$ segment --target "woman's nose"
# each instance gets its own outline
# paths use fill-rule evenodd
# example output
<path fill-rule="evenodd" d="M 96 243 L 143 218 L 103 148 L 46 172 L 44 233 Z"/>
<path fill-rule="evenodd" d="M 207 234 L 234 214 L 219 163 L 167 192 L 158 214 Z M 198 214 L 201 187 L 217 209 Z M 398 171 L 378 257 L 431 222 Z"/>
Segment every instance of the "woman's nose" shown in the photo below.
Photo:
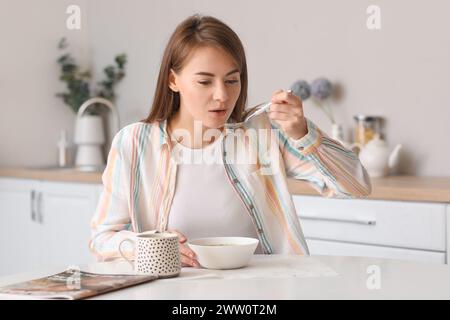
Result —
<path fill-rule="evenodd" d="M 219 101 L 224 102 L 228 100 L 228 94 L 225 86 L 223 85 L 218 85 L 215 90 L 214 95 L 214 100 L 218 100 Z"/>

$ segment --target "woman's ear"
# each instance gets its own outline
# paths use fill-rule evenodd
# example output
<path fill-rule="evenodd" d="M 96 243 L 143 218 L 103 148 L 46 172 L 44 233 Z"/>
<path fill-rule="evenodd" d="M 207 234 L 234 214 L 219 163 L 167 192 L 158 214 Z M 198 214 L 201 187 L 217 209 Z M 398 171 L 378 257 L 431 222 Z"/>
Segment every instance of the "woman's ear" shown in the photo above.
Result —
<path fill-rule="evenodd" d="M 177 78 L 176 73 L 172 70 L 174 69 L 170 69 L 169 76 L 169 86 L 172 91 L 177 92 L 179 91 L 178 87 L 176 83 Z"/>

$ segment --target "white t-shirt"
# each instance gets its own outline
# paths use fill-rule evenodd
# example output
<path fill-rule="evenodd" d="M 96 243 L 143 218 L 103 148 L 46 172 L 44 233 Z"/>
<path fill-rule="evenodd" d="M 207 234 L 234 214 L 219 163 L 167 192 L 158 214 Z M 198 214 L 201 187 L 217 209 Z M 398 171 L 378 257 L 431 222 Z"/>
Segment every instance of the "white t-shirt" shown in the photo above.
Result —
<path fill-rule="evenodd" d="M 189 239 L 205 237 L 212 237 L 229 236 L 258 238 L 254 225 L 247 210 L 236 192 L 231 185 L 226 174 L 221 155 L 221 146 L 223 135 L 204 148 L 194 149 L 186 147 L 179 143 L 174 144 L 174 157 L 178 164 L 175 192 L 169 215 L 168 229 L 177 229 Z M 262 253 L 260 243 L 254 253 Z"/>

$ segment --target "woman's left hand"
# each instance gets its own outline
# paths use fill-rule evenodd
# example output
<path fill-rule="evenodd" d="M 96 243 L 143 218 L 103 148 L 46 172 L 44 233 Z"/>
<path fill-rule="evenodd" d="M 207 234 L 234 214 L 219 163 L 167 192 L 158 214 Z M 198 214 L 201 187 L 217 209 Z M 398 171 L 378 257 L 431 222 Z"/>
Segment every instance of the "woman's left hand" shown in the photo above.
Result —
<path fill-rule="evenodd" d="M 308 131 L 305 117 L 304 117 L 302 101 L 298 96 L 283 90 L 278 90 L 273 93 L 271 101 L 272 103 L 268 112 L 269 118 L 279 125 L 282 130 L 291 138 L 295 140 L 299 139 L 306 135 Z"/>

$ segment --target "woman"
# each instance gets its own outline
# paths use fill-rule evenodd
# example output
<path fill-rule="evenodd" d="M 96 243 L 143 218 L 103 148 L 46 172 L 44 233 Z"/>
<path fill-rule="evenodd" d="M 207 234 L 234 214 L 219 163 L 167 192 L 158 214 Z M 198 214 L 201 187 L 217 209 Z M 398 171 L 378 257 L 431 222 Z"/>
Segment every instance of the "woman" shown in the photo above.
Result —
<path fill-rule="evenodd" d="M 229 128 L 227 123 L 241 123 L 253 110 L 245 111 L 247 96 L 247 69 L 244 49 L 237 35 L 224 23 L 214 18 L 194 15 L 181 23 L 170 38 L 163 57 L 151 112 L 145 120 L 126 126 L 114 137 L 106 168 L 102 177 L 104 188 L 92 224 L 92 237 L 89 247 L 99 260 L 119 259 L 118 246 L 121 240 L 149 230 L 168 230 L 179 234 L 182 266 L 199 266 L 194 254 L 185 244 L 188 238 L 212 236 L 248 236 L 260 239 L 257 252 L 266 254 L 283 253 L 305 255 L 309 253 L 287 185 L 286 177 L 307 181 L 324 196 L 346 198 L 367 196 L 371 190 L 370 181 L 357 156 L 337 142 L 329 138 L 308 119 L 304 117 L 301 99 L 289 92 L 278 90 L 272 94 L 270 109 L 236 128 Z M 213 161 L 205 162 L 207 153 Z M 240 157 L 242 161 L 236 161 L 236 156 Z"/>

